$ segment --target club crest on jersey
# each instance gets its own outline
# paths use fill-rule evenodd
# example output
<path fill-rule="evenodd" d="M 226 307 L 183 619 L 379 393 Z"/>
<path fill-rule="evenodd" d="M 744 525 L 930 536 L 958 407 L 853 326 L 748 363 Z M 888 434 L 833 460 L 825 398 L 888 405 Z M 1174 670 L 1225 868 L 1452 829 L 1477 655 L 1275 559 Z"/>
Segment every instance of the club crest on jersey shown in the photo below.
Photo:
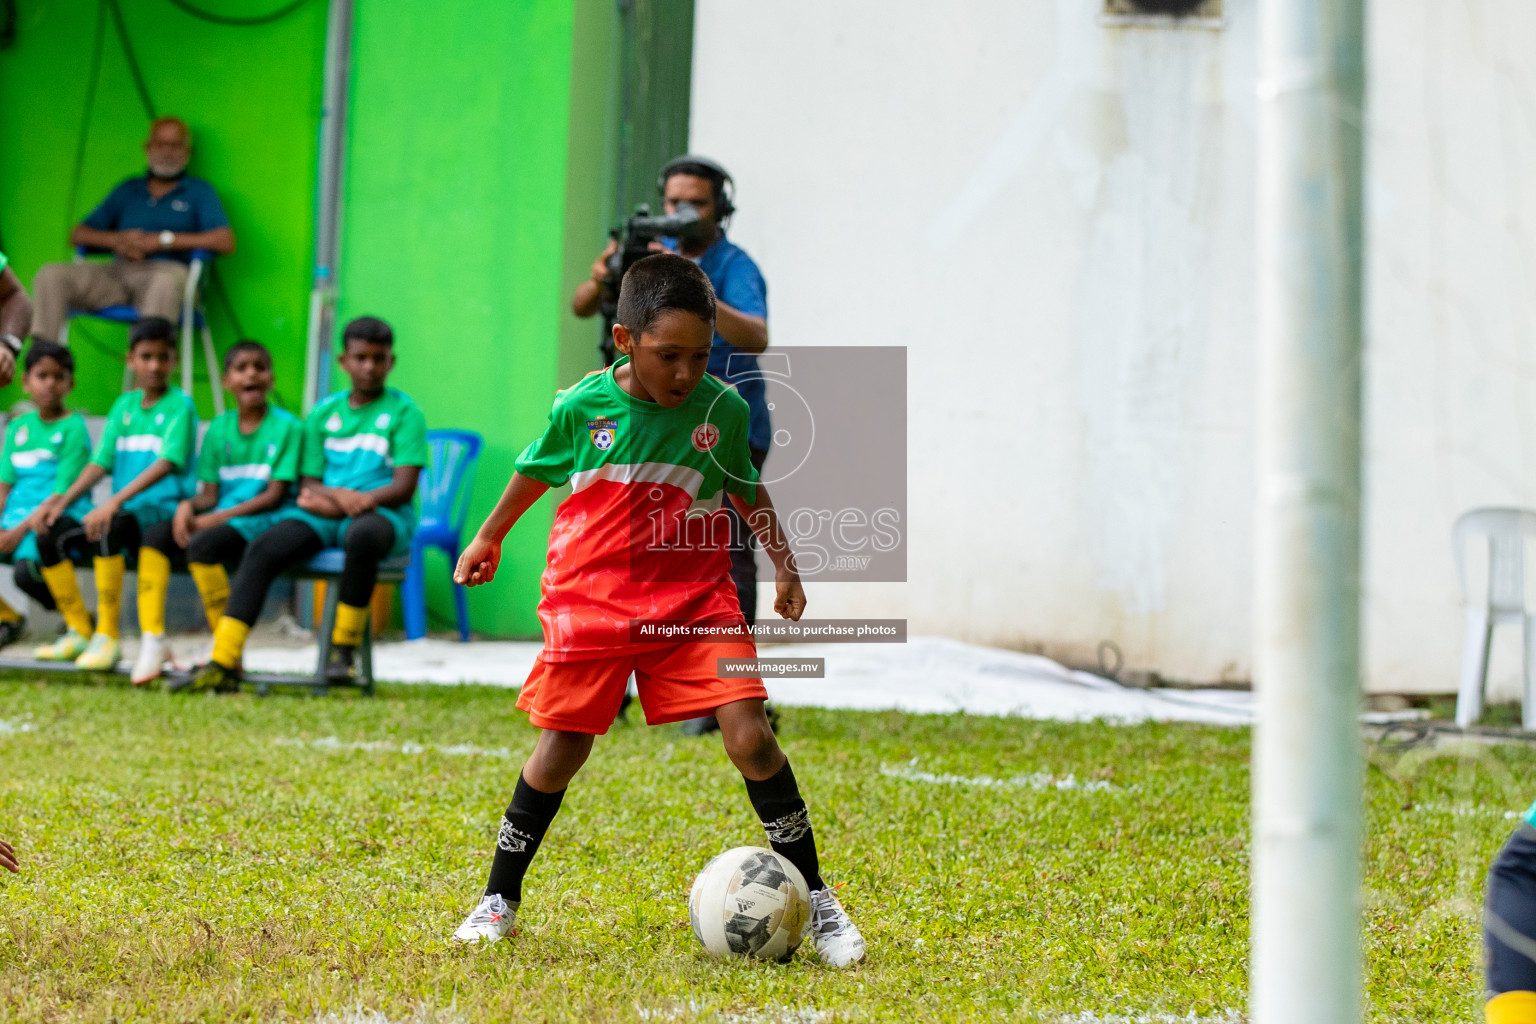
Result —
<path fill-rule="evenodd" d="M 332 432 L 339 431 L 343 425 L 339 414 L 333 413 L 328 419 L 325 424 L 325 429 Z"/>
<path fill-rule="evenodd" d="M 16 438 L 16 443 L 18 446 L 23 445 L 26 443 L 28 436 L 28 429 L 25 427 L 21 427 L 17 433 Z"/>
<path fill-rule="evenodd" d="M 706 452 L 712 449 L 718 443 L 720 435 L 718 427 L 711 423 L 706 422 L 697 426 L 692 433 L 691 441 L 694 448 L 701 452 Z"/>
<path fill-rule="evenodd" d="M 586 426 L 594 446 L 600 451 L 607 451 L 612 447 L 616 439 L 617 421 L 610 418 L 599 418 L 587 421 Z"/>

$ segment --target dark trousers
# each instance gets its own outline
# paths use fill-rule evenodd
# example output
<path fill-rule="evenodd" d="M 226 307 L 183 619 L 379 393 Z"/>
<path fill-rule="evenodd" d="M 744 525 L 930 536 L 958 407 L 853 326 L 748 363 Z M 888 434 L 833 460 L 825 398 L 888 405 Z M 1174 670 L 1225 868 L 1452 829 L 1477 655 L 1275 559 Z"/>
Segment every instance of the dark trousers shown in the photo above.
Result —
<path fill-rule="evenodd" d="M 231 526 L 224 524 L 193 533 L 186 548 L 182 549 L 176 542 L 173 535 L 171 522 L 167 521 L 153 525 L 143 532 L 142 546 L 160 551 L 176 568 L 184 568 L 189 563 L 222 565 L 228 568 L 238 564 L 248 544 L 244 536 Z"/>
<path fill-rule="evenodd" d="M 757 542 L 755 535 L 745 520 L 736 510 L 728 498 L 724 503 L 731 523 L 731 532 L 729 550 L 731 564 L 730 576 L 737 589 L 739 605 L 744 619 L 750 624 L 755 621 L 757 601 L 757 571 L 755 557 Z M 750 459 L 755 469 L 761 471 L 768 452 L 760 449 L 750 449 Z"/>
<path fill-rule="evenodd" d="M 1485 906 L 1484 935 L 1488 993 L 1494 995 L 1514 991 L 1536 991 L 1536 829 L 1523 822 L 1497 856 L 1489 870 Z"/>
<path fill-rule="evenodd" d="M 31 560 L 21 560 L 13 563 L 13 579 L 17 587 L 31 599 L 49 611 L 57 610 L 55 601 L 42 576 L 38 563 Z"/>
<path fill-rule="evenodd" d="M 93 557 L 106 557 L 136 550 L 141 546 L 141 530 L 138 520 L 130 513 L 120 513 L 113 518 L 107 531 L 98 542 L 92 542 L 87 539 L 82 524 L 69 517 L 61 517 L 44 537 L 39 539 L 40 558 L 44 566 L 52 566 L 69 559 L 79 564 L 89 565 Z"/>
<path fill-rule="evenodd" d="M 255 539 L 248 548 L 230 585 L 230 597 L 225 615 L 249 625 L 255 624 L 271 584 L 284 572 L 306 562 L 323 549 L 322 539 L 307 523 L 297 519 L 284 519 Z M 395 528 L 388 519 L 374 512 L 353 519 L 343 540 L 346 555 L 338 593 L 340 602 L 355 607 L 367 607 L 377 580 L 378 566 L 395 544 Z"/>

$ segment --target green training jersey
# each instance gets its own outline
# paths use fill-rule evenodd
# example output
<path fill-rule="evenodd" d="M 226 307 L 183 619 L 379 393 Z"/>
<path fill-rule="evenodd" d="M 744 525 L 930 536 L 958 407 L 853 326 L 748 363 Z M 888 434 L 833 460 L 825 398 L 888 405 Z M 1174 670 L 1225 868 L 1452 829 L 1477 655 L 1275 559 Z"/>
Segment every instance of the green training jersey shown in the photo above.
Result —
<path fill-rule="evenodd" d="M 1535 827 L 1536 827 L 1536 802 L 1532 806 L 1525 816 L 1525 821 Z"/>
<path fill-rule="evenodd" d="M 90 459 L 91 443 L 84 419 L 78 412 L 48 423 L 34 410 L 11 419 L 8 425 L 0 455 L 0 481 L 11 486 L 0 520 L 0 529 L 11 529 L 23 522 L 43 501 L 55 494 L 64 494 Z M 65 515 L 78 519 L 91 509 L 89 498 L 83 496 L 65 511 Z"/>
<path fill-rule="evenodd" d="M 628 360 L 625 356 L 607 370 L 593 373 L 556 396 L 545 434 L 520 453 L 515 470 L 550 487 L 570 483 L 571 493 L 556 510 L 538 610 L 545 636 L 544 661 L 580 660 L 632 650 L 630 623 L 637 619 L 740 620 L 739 602 L 729 575 L 730 520 L 721 509 L 727 492 L 755 502 L 758 477 L 748 450 L 749 407 L 732 386 L 708 374 L 681 405 L 671 409 L 633 397 L 616 382 L 614 371 Z"/>
<path fill-rule="evenodd" d="M 197 465 L 197 480 L 219 484 L 216 509 L 230 508 L 258 497 L 272 480 L 294 483 L 298 476 L 302 429 L 299 419 L 284 410 L 271 406 L 253 433 L 245 434 L 240 431 L 238 409 L 232 409 L 213 420 L 203 439 Z"/>
<path fill-rule="evenodd" d="M 316 405 L 305 420 L 301 475 L 320 479 L 325 486 L 364 491 L 377 489 L 391 483 L 395 466 L 426 466 L 427 458 L 425 416 L 411 398 L 396 389 L 388 387 L 377 399 L 360 408 L 351 408 L 348 391 L 335 393 Z"/>
<path fill-rule="evenodd" d="M 156 403 L 147 409 L 142 406 L 143 392 L 136 390 L 123 394 L 113 403 L 106 420 L 105 429 L 92 457 L 91 462 L 111 471 L 113 493 L 119 491 L 160 458 L 169 461 L 176 467 L 174 472 L 127 501 L 123 511 L 157 510 L 169 513 L 182 498 L 190 496 L 192 485 L 192 459 L 196 433 L 196 418 L 191 399 L 179 388 L 171 387 Z"/>

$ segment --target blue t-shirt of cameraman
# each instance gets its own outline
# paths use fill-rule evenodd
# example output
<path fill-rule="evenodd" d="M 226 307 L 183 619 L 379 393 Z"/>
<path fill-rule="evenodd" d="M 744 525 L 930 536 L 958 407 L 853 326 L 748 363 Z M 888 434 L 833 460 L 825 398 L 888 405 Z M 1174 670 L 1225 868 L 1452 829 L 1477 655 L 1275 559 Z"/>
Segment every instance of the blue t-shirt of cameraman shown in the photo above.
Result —
<path fill-rule="evenodd" d="M 710 281 L 718 299 L 746 315 L 767 319 L 766 283 L 757 265 L 745 251 L 730 241 L 721 229 L 720 235 L 698 259 L 698 264 Z M 759 370 L 756 356 L 740 352 L 716 331 L 708 364 L 708 372 L 733 385 L 750 407 L 748 447 L 765 453 L 771 446 L 771 424 L 765 396 L 765 383 Z M 676 240 L 668 239 L 664 244 L 675 251 Z"/>

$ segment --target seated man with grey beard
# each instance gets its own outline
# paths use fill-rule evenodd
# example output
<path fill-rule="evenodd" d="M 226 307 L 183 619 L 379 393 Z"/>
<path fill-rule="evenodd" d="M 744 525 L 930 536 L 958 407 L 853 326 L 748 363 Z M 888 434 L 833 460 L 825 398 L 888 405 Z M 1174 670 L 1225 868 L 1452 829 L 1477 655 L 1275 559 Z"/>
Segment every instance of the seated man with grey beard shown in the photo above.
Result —
<path fill-rule="evenodd" d="M 42 266 L 34 277 L 32 336 L 56 342 L 70 309 L 91 311 L 115 305 L 131 305 L 141 317 L 161 316 L 175 323 L 179 318 L 192 250 L 203 249 L 220 255 L 233 252 L 235 244 L 227 216 L 212 185 L 185 172 L 191 155 L 191 134 L 185 122 L 173 116 L 155 119 L 145 146 L 149 170 L 120 183 L 70 235 L 70 245 L 112 251 L 116 257 L 111 263 L 53 263 Z"/>

